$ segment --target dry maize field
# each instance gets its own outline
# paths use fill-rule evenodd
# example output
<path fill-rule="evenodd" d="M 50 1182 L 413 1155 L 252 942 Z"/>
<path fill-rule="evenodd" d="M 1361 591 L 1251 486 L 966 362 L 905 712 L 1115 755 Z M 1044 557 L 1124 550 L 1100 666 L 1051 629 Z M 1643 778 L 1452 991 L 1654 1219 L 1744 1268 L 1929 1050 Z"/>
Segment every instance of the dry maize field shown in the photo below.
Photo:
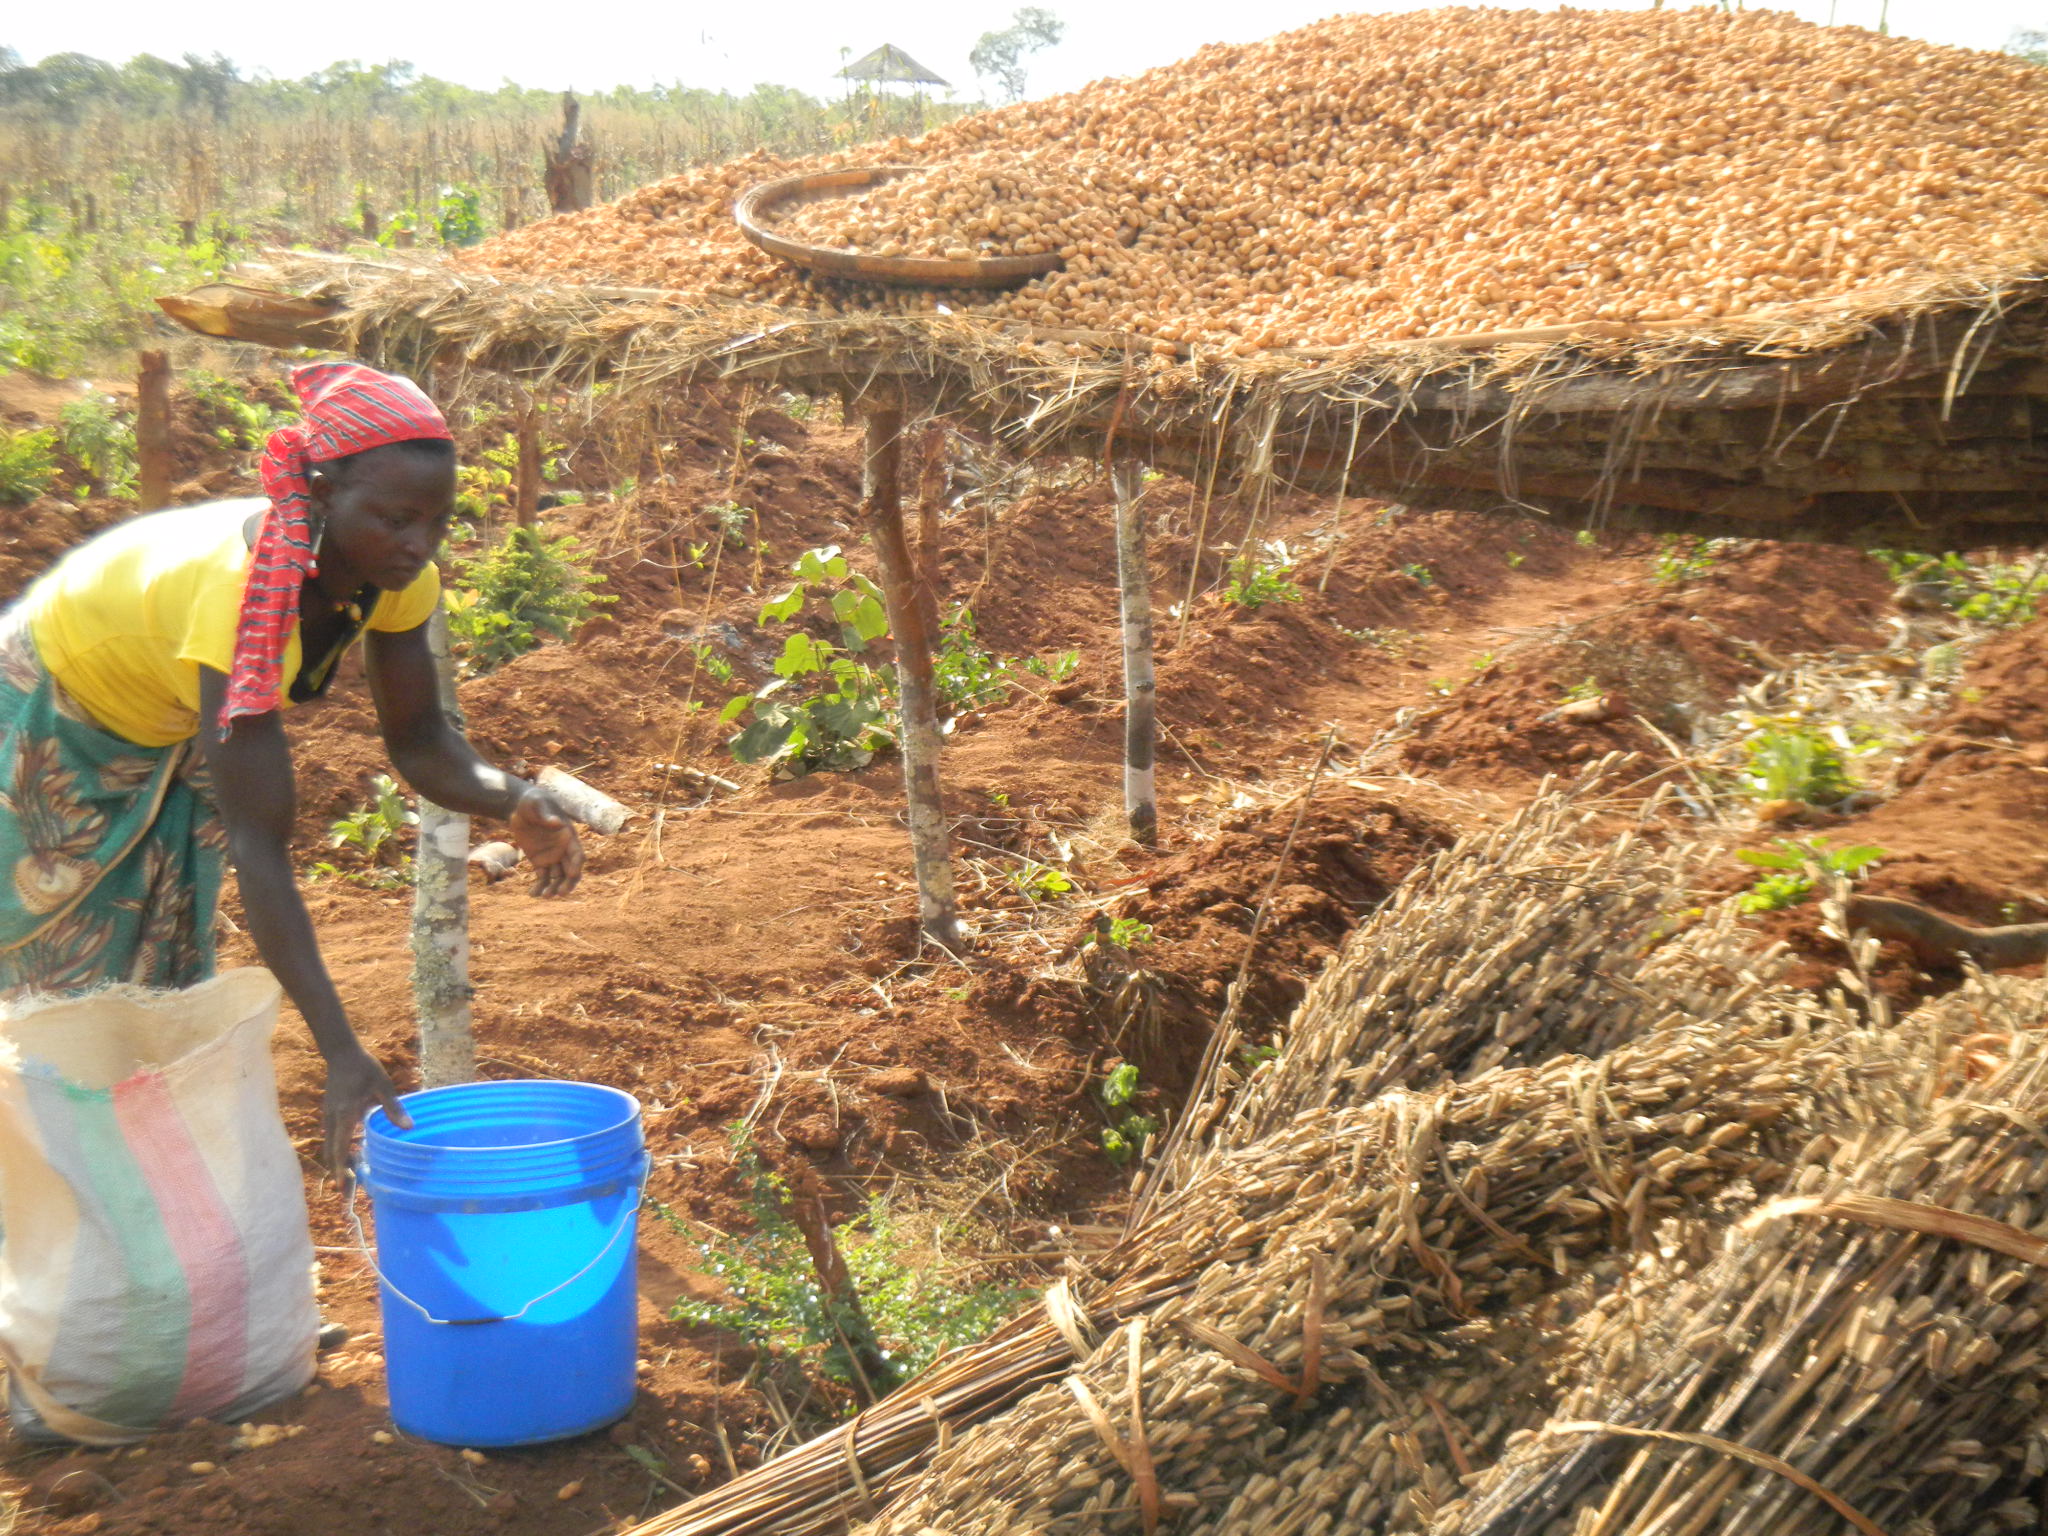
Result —
<path fill-rule="evenodd" d="M 468 259 L 489 271 L 657 286 L 692 296 L 828 311 L 940 308 L 1038 325 L 1129 332 L 1165 350 L 1190 343 L 1237 353 L 1351 345 L 1593 321 L 1627 324 L 1800 314 L 1815 306 L 1876 313 L 1973 284 L 2037 275 L 2048 252 L 2048 75 L 2022 61 L 1763 13 L 1690 9 L 1595 13 L 1444 9 L 1335 18 L 1249 46 L 1217 46 L 1137 77 L 966 118 L 923 137 L 795 163 L 759 154 L 657 183 L 604 207 L 543 222 L 492 241 Z M 744 242 L 730 216 L 735 197 L 759 181 L 846 164 L 915 164 L 923 173 L 790 211 L 778 232 L 805 242 L 878 255 L 991 256 L 1058 252 L 1064 267 L 1011 293 L 923 292 L 814 280 Z"/>

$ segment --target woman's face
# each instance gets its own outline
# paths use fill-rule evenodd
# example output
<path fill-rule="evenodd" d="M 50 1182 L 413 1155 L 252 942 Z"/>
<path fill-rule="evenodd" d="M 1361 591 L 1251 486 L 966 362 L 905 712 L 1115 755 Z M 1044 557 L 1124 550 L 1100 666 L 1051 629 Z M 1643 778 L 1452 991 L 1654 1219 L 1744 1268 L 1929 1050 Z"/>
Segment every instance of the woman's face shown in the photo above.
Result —
<path fill-rule="evenodd" d="M 323 585 L 331 575 L 348 589 L 367 583 L 387 592 L 405 589 L 425 569 L 445 536 L 454 509 L 455 467 L 453 457 L 427 454 L 395 446 L 369 451 L 348 461 L 338 477 L 323 474 L 311 482 L 311 499 L 324 520 L 321 560 Z"/>

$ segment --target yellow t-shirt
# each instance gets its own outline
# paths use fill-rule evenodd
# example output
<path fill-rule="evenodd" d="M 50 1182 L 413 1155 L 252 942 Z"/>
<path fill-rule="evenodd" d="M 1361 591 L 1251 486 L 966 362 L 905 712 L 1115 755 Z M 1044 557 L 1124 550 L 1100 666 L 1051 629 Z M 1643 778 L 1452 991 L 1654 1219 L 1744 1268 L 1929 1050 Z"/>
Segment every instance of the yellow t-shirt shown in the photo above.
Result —
<path fill-rule="evenodd" d="M 158 747 L 189 739 L 198 733 L 199 665 L 230 672 L 251 550 L 243 532 L 247 519 L 267 505 L 262 499 L 239 499 L 184 507 L 134 517 L 73 550 L 28 589 L 21 606 L 40 657 L 53 676 L 103 728 L 140 745 Z M 364 627 L 389 632 L 409 630 L 427 620 L 440 600 L 439 571 L 432 563 L 404 591 L 381 593 Z M 301 639 L 294 625 L 281 662 L 279 707 L 291 707 L 288 689 L 302 667 Z"/>

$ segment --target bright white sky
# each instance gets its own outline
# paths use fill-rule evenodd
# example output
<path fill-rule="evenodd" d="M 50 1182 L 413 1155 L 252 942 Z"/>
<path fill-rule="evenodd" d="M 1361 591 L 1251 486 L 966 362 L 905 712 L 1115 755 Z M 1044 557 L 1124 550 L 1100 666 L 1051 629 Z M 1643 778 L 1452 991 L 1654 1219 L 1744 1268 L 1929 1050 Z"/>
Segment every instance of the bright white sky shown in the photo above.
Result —
<path fill-rule="evenodd" d="M 171 5 L 161 0 L 96 0 L 88 4 L 30 5 L 23 1 L 0 29 L 0 40 L 29 60 L 72 50 L 119 62 L 135 54 L 224 53 L 247 71 L 299 76 L 343 58 L 408 60 L 430 74 L 487 89 L 508 78 L 527 86 L 586 90 L 666 81 L 743 91 L 762 80 L 830 93 L 843 48 L 853 57 L 893 41 L 972 99 L 982 94 L 965 58 L 981 32 L 1006 26 L 1017 0 L 773 0 L 707 5 L 605 0 L 567 8 L 538 0 L 503 0 L 485 5 L 438 0 L 358 0 L 343 8 L 293 5 L 253 12 L 244 6 Z M 1031 95 L 1044 94 L 1170 62 L 1209 42 L 1255 40 L 1345 8 L 1316 0 L 1039 0 L 1069 24 L 1065 41 L 1031 63 Z M 1997 50 L 2020 28 L 2048 31 L 2048 0 L 1890 0 L 1891 31 L 1948 44 Z M 1791 7 L 1807 19 L 1877 26 L 1881 0 L 1801 0 Z M 1385 11 L 1417 8 L 1406 0 L 1365 8 Z"/>

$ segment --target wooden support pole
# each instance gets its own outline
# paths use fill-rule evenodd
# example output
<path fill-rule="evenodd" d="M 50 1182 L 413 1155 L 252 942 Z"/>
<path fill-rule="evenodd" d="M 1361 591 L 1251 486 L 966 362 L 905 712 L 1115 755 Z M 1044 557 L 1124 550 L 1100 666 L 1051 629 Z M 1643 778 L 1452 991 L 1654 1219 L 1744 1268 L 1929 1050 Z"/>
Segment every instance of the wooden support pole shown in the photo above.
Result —
<path fill-rule="evenodd" d="M 899 1385 L 899 1373 L 880 1346 L 861 1297 L 830 1224 L 823 1181 L 799 1152 L 778 1159 L 778 1169 L 787 1188 L 786 1209 L 805 1243 L 821 1290 L 827 1302 L 827 1317 L 854 1370 L 854 1391 L 865 1407 L 871 1405 Z"/>
<path fill-rule="evenodd" d="M 902 417 L 900 405 L 865 405 L 864 518 L 876 548 L 886 609 L 895 641 L 899 691 L 901 747 L 922 934 L 931 941 L 956 953 L 963 943 L 950 861 L 950 841 L 941 795 L 938 767 L 940 741 L 930 635 L 919 600 L 916 572 L 904 530 L 900 492 Z"/>
<path fill-rule="evenodd" d="M 1116 534 L 1126 699 L 1124 782 L 1124 804 L 1129 835 L 1144 847 L 1156 844 L 1157 814 L 1155 773 L 1156 691 L 1153 625 L 1149 584 L 1147 533 L 1142 505 L 1144 494 L 1143 467 L 1136 460 L 1120 459 L 1113 465 L 1111 477 L 1116 507 Z"/>
<path fill-rule="evenodd" d="M 173 464 L 170 429 L 170 369 L 166 352 L 146 349 L 139 354 L 137 415 L 136 419 L 137 499 L 138 511 L 155 511 L 170 505 Z"/>
<path fill-rule="evenodd" d="M 411 936 L 412 982 L 419 1027 L 422 1086 L 432 1088 L 473 1081 L 476 1075 L 471 1006 L 468 870 L 470 817 L 447 810 L 422 797 L 419 802 L 418 844 L 414 860 L 415 896 Z M 450 658 L 445 610 L 436 609 L 429 621 L 428 639 L 434 659 L 442 711 L 458 732 L 464 727 Z"/>
<path fill-rule="evenodd" d="M 918 499 L 919 526 L 918 545 L 919 586 L 929 632 L 936 635 L 942 623 L 941 582 L 939 564 L 940 520 L 944 500 L 946 427 L 936 420 L 927 424 L 921 440 Z"/>
<path fill-rule="evenodd" d="M 516 430 L 515 519 L 518 527 L 531 528 L 536 525 L 542 476 L 542 459 L 540 447 L 539 411 L 530 401 L 519 414 Z"/>

